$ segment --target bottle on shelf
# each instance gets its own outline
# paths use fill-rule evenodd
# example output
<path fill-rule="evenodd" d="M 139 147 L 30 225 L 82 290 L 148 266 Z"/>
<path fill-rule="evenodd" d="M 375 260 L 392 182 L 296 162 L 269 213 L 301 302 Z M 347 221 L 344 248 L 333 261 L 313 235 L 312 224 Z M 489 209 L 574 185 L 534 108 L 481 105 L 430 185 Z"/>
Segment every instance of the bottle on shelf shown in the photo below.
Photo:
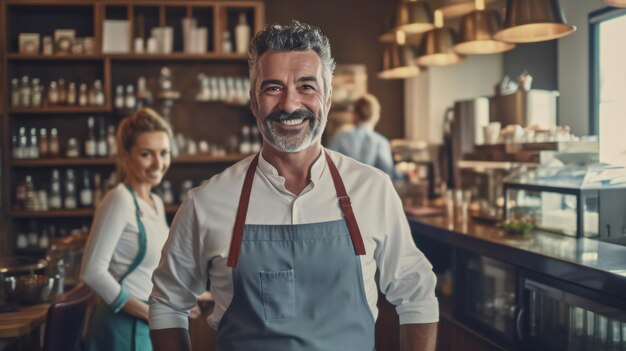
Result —
<path fill-rule="evenodd" d="M 247 22 L 246 15 L 243 11 L 239 15 L 239 19 L 238 23 L 235 27 L 235 37 L 236 53 L 243 54 L 247 53 L 249 44 L 250 36 L 250 27 Z"/>
<path fill-rule="evenodd" d="M 97 154 L 100 157 L 107 157 L 109 153 L 108 149 L 107 136 L 107 132 L 105 129 L 105 125 L 104 120 L 101 116 L 99 119 L 98 134 L 98 136 L 96 148 Z"/>
<path fill-rule="evenodd" d="M 46 191 L 42 189 L 43 190 L 39 190 L 36 192 L 37 198 L 37 206 L 38 204 L 37 210 L 40 211 L 48 211 L 49 209 L 49 204 L 48 195 Z"/>
<path fill-rule="evenodd" d="M 68 86 L 67 95 L 67 104 L 73 106 L 77 104 L 77 94 L 76 83 L 74 82 L 70 82 Z"/>
<path fill-rule="evenodd" d="M 250 135 L 250 127 L 246 125 L 242 127 L 241 134 L 241 138 L 239 146 L 239 153 L 244 154 L 248 154 L 252 152 L 251 146 Z"/>
<path fill-rule="evenodd" d="M 53 105 L 57 105 L 59 102 L 59 91 L 58 86 L 56 81 L 50 81 L 49 86 L 47 94 L 47 100 L 48 104 Z"/>
<path fill-rule="evenodd" d="M 28 158 L 35 159 L 39 158 L 39 149 L 38 142 L 37 129 L 35 128 L 31 128 L 30 133 L 28 153 Z"/>
<path fill-rule="evenodd" d="M 105 98 L 101 80 L 97 79 L 98 80 L 95 80 L 91 89 L 89 93 L 88 100 L 88 104 L 92 106 L 103 106 L 105 102 Z"/>
<path fill-rule="evenodd" d="M 116 109 L 123 109 L 125 105 L 124 90 L 124 89 L 123 85 L 117 85 L 116 88 L 115 98 L 114 101 L 114 105 Z"/>
<path fill-rule="evenodd" d="M 65 80 L 61 78 L 61 79 L 58 80 L 58 104 L 65 105 L 67 102 L 67 93 L 66 89 Z"/>
<path fill-rule="evenodd" d="M 26 129 L 25 127 L 21 127 L 20 126 L 19 131 L 18 153 L 20 159 L 28 158 L 29 156 L 28 142 L 28 138 L 26 134 Z"/>
<path fill-rule="evenodd" d="M 29 228 L 27 236 L 28 244 L 29 247 L 36 247 L 38 246 L 39 236 L 36 223 L 34 220 L 30 220 L 29 223 Z"/>
<path fill-rule="evenodd" d="M 30 107 L 31 105 L 31 88 L 29 82 L 29 77 L 24 75 L 21 79 L 20 94 L 20 105 L 23 107 Z"/>
<path fill-rule="evenodd" d="M 73 169 L 67 169 L 66 174 L 65 184 L 64 205 L 64 209 L 75 209 L 77 206 L 77 200 L 76 187 Z"/>
<path fill-rule="evenodd" d="M 109 125 L 107 129 L 107 141 L 108 151 L 109 157 L 113 157 L 117 156 L 117 146 L 115 132 L 115 126 L 113 125 Z"/>
<path fill-rule="evenodd" d="M 66 151 L 66 157 L 71 158 L 75 158 L 80 156 L 80 150 L 77 139 L 73 138 L 69 138 L 67 142 Z"/>
<path fill-rule="evenodd" d="M 50 236 L 49 236 L 47 228 L 43 227 L 42 231 L 38 238 L 38 248 L 42 249 L 46 249 L 49 247 L 50 243 Z"/>
<path fill-rule="evenodd" d="M 89 116 L 87 121 L 88 127 L 88 135 L 85 141 L 84 146 L 84 150 L 85 156 L 90 157 L 95 157 L 97 152 L 96 137 L 95 139 L 94 125 L 95 121 L 93 116 Z"/>
<path fill-rule="evenodd" d="M 254 153 L 258 153 L 260 150 L 262 146 L 262 140 L 258 127 L 254 126 L 251 129 L 251 136 L 252 134 L 251 141 L 251 152 Z"/>
<path fill-rule="evenodd" d="M 80 203 L 81 207 L 93 207 L 93 191 L 91 187 L 91 184 L 88 171 L 84 169 L 83 174 L 82 188 L 80 192 Z"/>
<path fill-rule="evenodd" d="M 61 209 L 63 206 L 62 202 L 60 174 L 58 169 L 52 169 L 52 177 L 50 185 L 50 194 L 48 198 L 49 208 L 55 210 Z"/>
<path fill-rule="evenodd" d="M 36 195 L 33 182 L 32 183 L 32 178 L 29 174 L 25 178 L 25 190 L 24 188 L 25 194 L 24 193 L 25 201 L 25 210 L 30 211 L 35 211 L 37 208 L 37 203 Z"/>
<path fill-rule="evenodd" d="M 50 134 L 48 152 L 49 150 L 49 156 L 52 157 L 58 157 L 60 153 L 60 147 L 58 135 L 58 132 L 56 128 L 52 128 Z"/>
<path fill-rule="evenodd" d="M 32 94 L 31 99 L 31 103 L 33 107 L 40 107 L 42 104 L 42 100 L 43 88 L 40 84 L 40 82 L 38 78 L 33 78 L 32 80 L 31 93 Z"/>
<path fill-rule="evenodd" d="M 87 84 L 82 82 L 79 86 L 79 90 L 78 103 L 79 106 L 87 106 L 89 101 L 88 98 Z"/>
<path fill-rule="evenodd" d="M 135 109 L 136 105 L 136 99 L 134 91 L 134 87 L 131 83 L 126 86 L 125 101 L 124 105 L 126 109 Z"/>
<path fill-rule="evenodd" d="M 19 145 L 19 135 L 14 132 L 13 132 L 11 136 L 11 146 L 12 158 L 15 159 L 19 159 L 21 158 L 21 154 L 22 152 Z"/>
<path fill-rule="evenodd" d="M 39 156 L 43 158 L 48 157 L 49 155 L 49 145 L 46 128 L 41 128 L 39 134 L 38 146 L 39 148 Z"/>
<path fill-rule="evenodd" d="M 20 232 L 17 234 L 16 243 L 16 247 L 19 249 L 26 249 L 28 246 L 28 239 L 26 233 L 22 232 Z"/>
<path fill-rule="evenodd" d="M 21 92 L 19 84 L 19 79 L 15 78 L 14 77 L 11 81 L 11 106 L 14 107 L 20 107 L 21 105 Z"/>
<path fill-rule="evenodd" d="M 222 32 L 222 49 L 223 53 L 231 53 L 233 50 L 230 31 L 226 30 Z"/>

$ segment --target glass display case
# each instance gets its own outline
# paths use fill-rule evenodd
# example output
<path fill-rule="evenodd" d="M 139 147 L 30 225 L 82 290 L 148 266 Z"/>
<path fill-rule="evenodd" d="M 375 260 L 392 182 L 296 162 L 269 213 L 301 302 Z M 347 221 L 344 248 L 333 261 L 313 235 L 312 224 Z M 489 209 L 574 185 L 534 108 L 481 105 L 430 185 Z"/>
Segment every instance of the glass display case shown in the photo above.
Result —
<path fill-rule="evenodd" d="M 503 191 L 505 199 L 504 220 L 525 220 L 533 222 L 534 226 L 539 229 L 579 238 L 586 237 L 626 244 L 626 168 L 603 165 L 591 166 L 541 167 L 529 172 L 517 172 L 508 177 L 503 184 Z"/>

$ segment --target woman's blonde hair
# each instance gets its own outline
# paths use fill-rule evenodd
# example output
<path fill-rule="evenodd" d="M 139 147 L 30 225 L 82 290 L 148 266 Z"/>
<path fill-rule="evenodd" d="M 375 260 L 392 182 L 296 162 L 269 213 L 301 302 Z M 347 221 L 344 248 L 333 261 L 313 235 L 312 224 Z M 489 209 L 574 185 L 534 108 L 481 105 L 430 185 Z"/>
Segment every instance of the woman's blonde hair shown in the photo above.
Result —
<path fill-rule="evenodd" d="M 136 141 L 139 134 L 146 132 L 165 132 L 171 140 L 173 135 L 171 127 L 167 121 L 151 108 L 143 108 L 136 111 L 131 115 L 124 118 L 120 123 L 117 130 L 117 136 L 116 140 L 118 151 L 120 155 L 129 154 Z M 123 180 L 125 177 L 124 166 L 122 157 L 118 157 L 117 169 L 118 175 L 118 179 Z"/>

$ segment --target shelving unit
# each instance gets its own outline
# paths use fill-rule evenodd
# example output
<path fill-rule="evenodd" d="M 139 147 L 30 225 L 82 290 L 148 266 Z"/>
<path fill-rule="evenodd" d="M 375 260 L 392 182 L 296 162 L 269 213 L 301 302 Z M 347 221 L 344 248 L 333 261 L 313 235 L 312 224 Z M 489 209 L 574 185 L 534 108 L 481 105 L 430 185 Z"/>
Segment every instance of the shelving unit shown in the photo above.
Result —
<path fill-rule="evenodd" d="M 2 156 L 2 194 L 1 218 L 6 218 L 6 235 L 0 243 L 0 254 L 41 254 L 41 250 L 29 249 L 18 250 L 15 245 L 15 235 L 36 221 L 36 225 L 83 226 L 90 223 L 94 208 L 47 211 L 24 211 L 14 209 L 15 187 L 28 175 L 32 176 L 37 189 L 48 189 L 51 169 L 59 169 L 62 173 L 71 167 L 76 173 L 78 191 L 83 170 L 101 173 L 103 181 L 114 170 L 115 158 L 63 157 L 67 138 L 76 138 L 81 146 L 87 134 L 87 117 L 94 116 L 105 121 L 105 125 L 116 124 L 132 111 L 114 109 L 113 100 L 116 86 L 134 84 L 140 76 L 146 76 L 149 90 L 157 91 L 160 68 L 167 66 L 173 74 L 174 88 L 182 94 L 171 109 L 171 121 L 174 131 L 194 140 L 205 140 L 212 144 L 227 145 L 229 137 L 238 136 L 242 126 L 252 124 L 254 120 L 248 107 L 221 103 L 207 103 L 195 100 L 198 73 L 203 73 L 210 76 L 247 76 L 247 54 L 222 52 L 222 31 L 233 31 L 240 13 L 244 13 L 253 33 L 259 31 L 265 24 L 264 2 L 260 0 L 170 1 L 131 0 L 0 0 L 0 78 L 0 125 Z M 44 85 L 63 77 L 66 82 L 89 83 L 101 78 L 106 102 L 103 106 L 85 106 L 43 105 L 39 107 L 10 107 L 10 81 L 24 75 L 39 78 Z M 129 26 L 128 38 L 132 44 L 135 37 L 149 38 L 151 29 L 158 26 L 173 26 L 173 52 L 166 54 L 138 53 L 103 53 L 104 19 L 128 20 Z M 209 154 L 186 155 L 182 154 L 172 159 L 172 166 L 167 176 L 176 195 L 185 179 L 197 184 L 247 156 L 234 154 L 216 157 Z M 26 54 L 19 52 L 18 33 L 38 33 L 42 36 L 53 36 L 55 29 L 75 29 L 76 37 L 93 37 L 94 53 L 84 54 Z M 58 128 L 62 157 L 33 159 L 12 159 L 11 137 L 21 125 L 27 128 Z M 207 53 L 183 53 L 182 19 L 190 16 L 196 18 L 199 26 L 208 27 Z M 164 102 L 156 99 L 152 107 L 161 114 Z M 169 216 L 174 213 L 179 205 L 170 205 L 165 208 Z"/>

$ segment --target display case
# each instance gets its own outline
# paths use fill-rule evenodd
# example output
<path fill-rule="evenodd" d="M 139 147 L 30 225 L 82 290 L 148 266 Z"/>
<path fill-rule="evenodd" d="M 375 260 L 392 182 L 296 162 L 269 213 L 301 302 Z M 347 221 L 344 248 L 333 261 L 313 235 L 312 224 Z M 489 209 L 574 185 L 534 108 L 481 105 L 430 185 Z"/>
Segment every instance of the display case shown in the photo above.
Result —
<path fill-rule="evenodd" d="M 535 228 L 578 238 L 586 237 L 626 244 L 625 222 L 626 210 L 626 168 L 606 165 L 595 165 L 583 167 L 578 166 L 558 167 L 540 167 L 533 171 L 514 173 L 506 179 L 503 185 L 503 192 L 505 197 L 504 220 L 524 220 L 533 222 Z"/>

